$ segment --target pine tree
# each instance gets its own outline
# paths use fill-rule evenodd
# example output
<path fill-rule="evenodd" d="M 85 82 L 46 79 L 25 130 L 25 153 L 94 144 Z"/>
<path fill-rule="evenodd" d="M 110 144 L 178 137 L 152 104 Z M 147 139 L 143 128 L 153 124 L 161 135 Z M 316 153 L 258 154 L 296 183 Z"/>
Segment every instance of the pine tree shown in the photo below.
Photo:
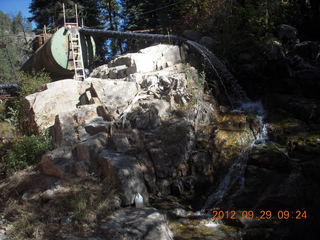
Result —
<path fill-rule="evenodd" d="M 24 57 L 27 46 L 22 33 L 25 27 L 31 24 L 23 18 L 21 12 L 11 18 L 6 14 L 0 11 L 0 42 L 1 46 L 0 51 L 0 83 L 9 82 L 16 82 L 16 74 L 23 62 Z"/>
<path fill-rule="evenodd" d="M 37 29 L 42 29 L 45 24 L 49 29 L 52 29 L 63 25 L 63 3 L 65 4 L 66 10 L 66 14 L 67 18 L 74 20 L 75 14 L 74 8 L 75 4 L 78 4 L 79 15 L 80 19 L 83 18 L 85 25 L 92 27 L 100 27 L 102 26 L 101 22 L 99 18 L 100 16 L 99 1 L 91 0 L 32 0 L 30 7 L 30 11 L 33 15 L 29 20 L 35 21 L 37 25 Z"/>

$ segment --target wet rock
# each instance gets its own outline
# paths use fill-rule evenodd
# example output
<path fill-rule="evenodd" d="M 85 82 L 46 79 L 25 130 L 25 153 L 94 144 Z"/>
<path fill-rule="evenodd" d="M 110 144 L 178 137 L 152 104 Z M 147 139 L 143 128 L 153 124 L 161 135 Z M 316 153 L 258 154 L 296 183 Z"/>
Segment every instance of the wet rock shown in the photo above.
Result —
<path fill-rule="evenodd" d="M 183 218 L 188 216 L 188 215 L 191 213 L 181 208 L 175 208 L 175 209 L 170 212 L 177 217 L 181 218 L 182 216 Z"/>
<path fill-rule="evenodd" d="M 268 135 L 270 139 L 271 140 L 280 144 L 286 145 L 287 143 L 288 137 L 296 134 L 300 132 L 305 132 L 308 128 L 306 123 L 305 122 L 295 118 L 290 118 L 278 116 L 272 118 L 268 120 Z"/>
<path fill-rule="evenodd" d="M 312 155 L 316 155 L 320 154 L 320 133 L 318 132 L 300 132 L 299 134 L 292 136 L 288 137 L 287 143 L 288 145 L 289 150 L 294 154 L 303 155 L 311 154 Z"/>
<path fill-rule="evenodd" d="M 218 118 L 217 129 L 215 132 L 215 145 L 218 149 L 220 156 L 223 161 L 227 161 L 234 159 L 237 155 L 249 146 L 255 139 L 256 131 L 251 127 L 246 115 L 233 113 L 234 114 L 225 114 Z"/>
<path fill-rule="evenodd" d="M 285 173 L 290 173 L 292 169 L 289 158 L 287 154 L 286 149 L 281 148 L 281 146 L 277 146 L 276 144 L 272 144 L 261 147 L 256 147 L 252 150 L 248 159 L 248 164 L 251 165 L 258 166 L 258 167 Z"/>
<path fill-rule="evenodd" d="M 111 240 L 123 240 L 127 239 L 138 240 L 151 240 L 155 239 L 164 240 L 173 240 L 173 235 L 167 224 L 165 215 L 164 215 L 157 210 L 153 208 L 128 208 L 119 210 L 112 214 L 108 220 L 100 225 L 100 230 L 102 231 L 104 236 Z"/>
<path fill-rule="evenodd" d="M 248 117 L 244 114 L 240 114 L 234 113 L 236 114 L 224 114 L 219 117 L 218 117 L 217 121 L 218 129 L 223 130 L 240 130 L 245 128 L 247 123 Z"/>

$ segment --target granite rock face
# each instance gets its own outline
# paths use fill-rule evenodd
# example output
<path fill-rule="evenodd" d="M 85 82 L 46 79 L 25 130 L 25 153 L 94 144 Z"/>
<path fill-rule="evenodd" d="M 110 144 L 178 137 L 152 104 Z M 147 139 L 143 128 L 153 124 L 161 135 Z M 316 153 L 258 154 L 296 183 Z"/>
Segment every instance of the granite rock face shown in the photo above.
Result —
<path fill-rule="evenodd" d="M 165 215 L 164 215 L 157 210 L 153 208 L 126 208 L 128 209 L 119 210 L 112 214 L 107 222 L 100 225 L 100 229 L 103 233 L 106 239 L 115 240 L 123 240 L 127 239 L 134 240 L 151 240 L 155 239 L 164 240 L 173 240 L 173 235 L 167 224 Z"/>
<path fill-rule="evenodd" d="M 193 172 L 195 155 L 199 151 L 207 153 L 198 155 L 207 158 L 200 161 L 208 162 L 211 166 L 214 160 L 209 146 L 215 143 L 209 138 L 213 133 L 212 128 L 207 125 L 214 120 L 216 113 L 212 99 L 204 100 L 203 88 L 196 70 L 191 67 L 181 63 L 183 54 L 178 46 L 160 44 L 143 49 L 136 53 L 122 55 L 115 58 L 106 65 L 95 69 L 89 78 L 82 82 L 70 80 L 65 80 L 48 84 L 45 90 L 34 94 L 26 98 L 29 102 L 30 124 L 40 131 L 52 126 L 55 150 L 43 156 L 40 166 L 42 173 L 63 179 L 88 177 L 93 175 L 100 176 L 110 183 L 116 185 L 121 197 L 121 206 L 127 206 L 132 205 L 137 194 L 141 194 L 147 204 L 150 194 L 165 195 L 173 193 L 179 195 L 183 194 L 192 196 L 198 179 L 209 175 L 208 170 L 204 168 L 197 168 L 203 170 Z M 48 107 L 52 98 L 56 101 L 54 107 Z M 44 122 L 38 119 L 49 119 Z M 43 102 L 37 103 L 42 98 Z M 48 93 L 49 97 L 45 98 Z"/>

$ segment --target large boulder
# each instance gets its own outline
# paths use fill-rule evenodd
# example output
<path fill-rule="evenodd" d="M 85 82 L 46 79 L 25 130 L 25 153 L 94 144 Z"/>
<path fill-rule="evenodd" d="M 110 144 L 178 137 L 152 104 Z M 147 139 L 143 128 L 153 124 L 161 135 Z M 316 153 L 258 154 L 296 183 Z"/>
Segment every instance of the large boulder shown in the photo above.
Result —
<path fill-rule="evenodd" d="M 131 82 L 116 80 L 108 80 L 108 81 L 96 79 L 91 79 L 91 88 L 95 96 L 99 99 L 101 104 L 105 106 L 109 111 L 115 111 L 122 112 L 134 98 L 138 92 L 138 89 L 135 82 Z"/>
<path fill-rule="evenodd" d="M 68 147 L 71 155 L 66 157 L 57 150 L 44 156 L 40 164 L 40 168 L 44 174 L 62 179 L 95 176 L 104 177 L 106 183 L 110 185 L 114 184 L 119 191 L 122 205 L 132 205 L 138 193 L 142 195 L 147 204 L 150 193 L 160 196 L 172 193 L 179 195 L 183 194 L 189 197 L 194 193 L 197 179 L 193 174 L 203 178 L 212 177 L 212 159 L 211 154 L 213 145 L 212 136 L 212 127 L 207 126 L 213 122 L 214 105 L 211 98 L 203 99 L 203 84 L 196 70 L 181 63 L 182 59 L 179 46 L 159 44 L 139 51 L 139 52 L 116 57 L 106 65 L 100 67 L 93 72 L 99 79 L 92 76 L 81 82 L 70 81 L 77 85 L 80 90 L 71 96 L 66 91 L 55 101 L 64 103 L 65 99 L 73 98 L 72 107 L 66 107 L 64 111 L 52 111 L 37 112 L 35 119 L 52 116 L 54 120 L 46 127 L 53 126 L 53 134 L 55 145 L 58 149 Z M 51 83 L 45 91 L 58 91 L 59 83 Z M 200 166 L 204 164 L 210 165 L 210 170 Z"/>
<path fill-rule="evenodd" d="M 66 143 L 73 143 L 76 133 L 70 128 L 74 125 L 79 125 L 83 122 L 96 117 L 100 116 L 108 118 L 108 113 L 102 113 L 103 109 L 110 112 L 116 112 L 121 113 L 134 98 L 138 91 L 136 83 L 132 82 L 111 80 L 107 81 L 93 78 L 89 78 L 85 81 L 63 80 L 47 84 L 45 90 L 30 95 L 25 98 L 26 106 L 26 110 L 29 126 L 31 132 L 38 133 L 54 125 L 59 125 L 54 128 L 62 133 L 64 128 L 66 131 L 67 137 L 71 140 Z M 57 132 L 57 141 L 58 145 L 63 144 L 63 141 Z M 83 140 L 86 136 L 80 137 L 79 140 Z M 97 106 L 102 106 L 98 110 Z M 86 134 L 85 132 L 79 134 Z"/>
<path fill-rule="evenodd" d="M 74 174 L 73 169 L 74 163 L 72 154 L 71 149 L 70 147 L 59 147 L 61 148 L 57 148 L 50 152 L 43 155 L 39 164 L 40 171 L 44 174 L 48 176 L 57 177 L 57 178 L 66 179 Z"/>
<path fill-rule="evenodd" d="M 100 225 L 100 229 L 103 233 L 105 238 L 111 240 L 155 240 L 153 239 L 162 240 L 173 240 L 173 235 L 167 224 L 166 217 L 160 212 L 156 209 L 152 208 L 128 208 L 119 210 L 114 213 L 109 217 L 108 221 Z"/>
<path fill-rule="evenodd" d="M 120 56 L 117 57 L 108 63 L 109 64 L 99 68 L 103 71 L 102 75 L 100 71 L 93 71 L 90 76 L 93 77 L 117 79 L 118 78 L 124 78 L 132 74 L 137 73 L 146 73 L 151 72 L 169 67 L 174 65 L 183 61 L 183 55 L 179 46 L 173 45 L 160 44 L 140 50 L 138 53 L 131 53 Z"/>
<path fill-rule="evenodd" d="M 69 79 L 59 81 L 46 84 L 46 90 L 29 95 L 25 98 L 26 112 L 28 117 L 29 125 L 31 131 L 37 133 L 53 125 L 55 121 L 56 115 L 60 114 L 60 113 L 72 111 L 76 109 L 79 102 L 79 96 L 84 93 L 86 89 L 90 87 L 89 82 L 82 82 Z"/>
<path fill-rule="evenodd" d="M 68 112 L 63 112 L 57 115 L 56 114 L 55 122 L 53 128 L 53 136 L 54 142 L 56 146 L 68 145 L 72 145 L 78 142 L 86 140 L 90 137 L 90 133 L 87 132 L 86 127 L 89 124 L 93 121 L 95 121 L 102 118 L 98 114 L 98 108 L 100 105 L 93 104 L 91 105 L 86 105 L 80 106 L 76 109 L 72 111 Z"/>

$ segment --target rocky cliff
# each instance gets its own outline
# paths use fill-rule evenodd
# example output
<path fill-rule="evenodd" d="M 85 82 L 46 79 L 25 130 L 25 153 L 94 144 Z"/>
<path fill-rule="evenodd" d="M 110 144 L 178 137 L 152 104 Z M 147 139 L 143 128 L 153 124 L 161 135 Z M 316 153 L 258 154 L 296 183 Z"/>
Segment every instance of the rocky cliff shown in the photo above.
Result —
<path fill-rule="evenodd" d="M 262 225 L 254 219 L 220 219 L 214 222 L 208 220 L 212 215 L 212 209 L 235 210 L 240 214 L 243 209 L 276 211 L 282 209 L 293 211 L 300 210 L 312 211 L 316 205 L 313 199 L 317 187 L 316 174 L 319 136 L 301 120 L 289 118 L 284 123 L 275 112 L 267 114 L 260 102 L 243 102 L 236 108 L 220 105 L 216 96 L 222 92 L 228 93 L 228 87 L 219 92 L 221 82 L 210 92 L 206 87 L 207 82 L 216 82 L 202 72 L 187 64 L 188 54 L 178 46 L 160 44 L 143 49 L 138 52 L 117 56 L 108 63 L 95 69 L 84 82 L 67 79 L 47 84 L 41 90 L 24 98 L 30 132 L 38 134 L 46 130 L 52 135 L 55 149 L 43 155 L 39 164 L 23 171 L 0 183 L 1 197 L 4 207 L 6 232 L 10 233 L 10 221 L 26 220 L 38 225 L 38 232 L 27 228 L 23 236 L 32 239 L 215 239 L 271 239 L 275 237 L 290 236 L 291 224 L 277 221 L 264 221 Z M 311 225 L 304 229 L 313 229 Z M 301 190 L 308 185 L 307 190 Z"/>

